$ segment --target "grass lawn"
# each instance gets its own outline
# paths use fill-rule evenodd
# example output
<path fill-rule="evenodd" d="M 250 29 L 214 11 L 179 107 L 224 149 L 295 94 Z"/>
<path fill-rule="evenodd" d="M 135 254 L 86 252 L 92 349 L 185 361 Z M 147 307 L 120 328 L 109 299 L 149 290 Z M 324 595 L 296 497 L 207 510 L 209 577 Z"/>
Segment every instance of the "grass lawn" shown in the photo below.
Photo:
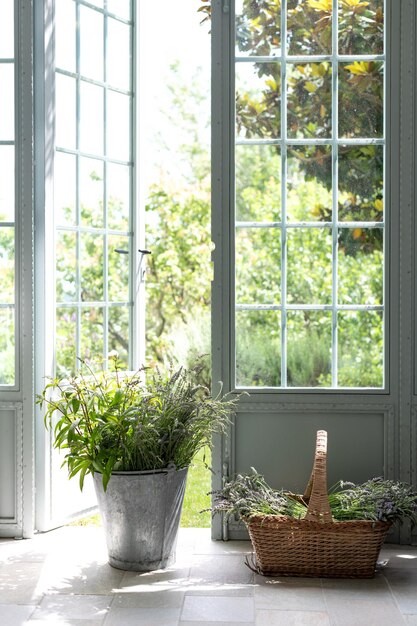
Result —
<path fill-rule="evenodd" d="M 206 468 L 203 461 L 204 453 L 206 454 L 205 461 L 209 466 L 211 459 L 210 450 L 201 450 L 194 460 L 189 469 L 181 520 L 181 527 L 210 527 L 211 523 L 211 516 L 210 512 L 200 513 L 200 511 L 209 507 L 211 503 L 210 496 L 207 495 L 211 488 L 211 474 L 210 470 Z M 94 515 L 75 521 L 70 525 L 85 526 L 101 526 L 101 518 L 99 514 Z"/>
<path fill-rule="evenodd" d="M 201 510 L 208 508 L 211 504 L 211 498 L 207 494 L 211 489 L 211 471 L 205 467 L 203 460 L 205 452 L 205 462 L 210 466 L 211 459 L 210 450 L 208 449 L 199 452 L 189 469 L 180 527 L 210 527 L 211 523 L 211 512 L 200 513 Z"/>

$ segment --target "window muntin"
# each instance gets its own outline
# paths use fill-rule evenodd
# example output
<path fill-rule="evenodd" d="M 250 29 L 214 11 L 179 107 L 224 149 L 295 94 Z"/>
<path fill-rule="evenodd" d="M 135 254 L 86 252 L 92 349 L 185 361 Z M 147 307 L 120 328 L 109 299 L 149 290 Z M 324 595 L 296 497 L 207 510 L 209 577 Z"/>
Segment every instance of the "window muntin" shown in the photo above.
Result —
<path fill-rule="evenodd" d="M 132 175 L 132 34 L 132 2 L 123 2 L 123 10 L 116 11 L 111 3 L 62 0 L 56 4 L 56 114 L 54 186 L 56 237 L 56 370 L 58 375 L 66 375 L 78 369 L 77 357 L 88 359 L 106 357 L 109 351 L 117 350 L 126 367 L 130 365 L 130 338 L 132 321 L 131 268 L 132 229 L 131 221 Z M 117 47 L 115 38 L 123 35 L 123 40 Z M 118 74 L 114 66 L 119 63 L 121 70 Z"/>
<path fill-rule="evenodd" d="M 344 0 L 269 0 L 261 5 L 245 0 L 236 0 L 235 7 L 235 193 L 234 291 L 235 295 L 235 379 L 237 387 L 316 388 L 380 388 L 384 386 L 384 233 L 385 221 L 383 180 L 385 144 L 383 102 L 385 61 L 384 48 L 384 1 L 376 0 L 359 4 Z"/>
<path fill-rule="evenodd" d="M 0 134 L 0 274 L 1 278 L 0 291 L 0 386 L 10 387 L 16 385 L 17 371 L 16 308 L 16 263 L 15 184 L 15 63 L 14 40 L 14 0 L 6 0 L 2 5 L 2 17 L 0 23 L 0 89 L 1 97 Z"/>

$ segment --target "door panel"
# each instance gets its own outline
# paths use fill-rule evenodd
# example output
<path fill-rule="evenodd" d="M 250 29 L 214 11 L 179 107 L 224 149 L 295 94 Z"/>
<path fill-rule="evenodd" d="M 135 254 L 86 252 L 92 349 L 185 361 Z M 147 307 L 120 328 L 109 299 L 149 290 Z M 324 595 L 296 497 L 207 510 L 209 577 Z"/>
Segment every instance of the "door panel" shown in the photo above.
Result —
<path fill-rule="evenodd" d="M 359 30 L 353 41 L 345 27 L 344 5 L 336 0 L 319 6 L 289 1 L 266 3 L 261 14 L 253 21 L 258 4 L 242 1 L 229 3 L 212 2 L 213 72 L 212 198 L 214 255 L 213 312 L 213 377 L 233 393 L 245 392 L 228 435 L 216 443 L 214 489 L 238 472 L 246 472 L 255 466 L 274 486 L 303 491 L 311 470 L 316 430 L 324 428 L 329 432 L 328 484 L 341 480 L 362 481 L 375 476 L 411 481 L 411 410 L 413 359 L 410 343 L 415 315 L 410 298 L 414 244 L 409 236 L 413 207 L 409 197 L 415 183 L 400 185 L 401 171 L 410 171 L 414 160 L 410 138 L 401 129 L 414 128 L 414 100 L 409 78 L 415 55 L 415 9 L 412 2 L 377 1 L 367 5 L 375 24 L 372 36 Z M 246 537 L 242 525 L 213 522 L 213 538 Z M 412 539 L 408 528 L 400 536 L 404 543 Z M 385 123 L 381 115 L 381 99 L 385 93 Z M 300 16 L 310 20 L 310 29 L 300 24 Z M 265 45 L 271 32 L 275 33 L 274 45 Z M 288 17 L 274 15 L 278 4 Z M 313 32 L 322 17 L 319 39 Z M 382 14 L 387 28 L 382 35 Z M 400 39 L 404 52 L 397 53 Z"/>

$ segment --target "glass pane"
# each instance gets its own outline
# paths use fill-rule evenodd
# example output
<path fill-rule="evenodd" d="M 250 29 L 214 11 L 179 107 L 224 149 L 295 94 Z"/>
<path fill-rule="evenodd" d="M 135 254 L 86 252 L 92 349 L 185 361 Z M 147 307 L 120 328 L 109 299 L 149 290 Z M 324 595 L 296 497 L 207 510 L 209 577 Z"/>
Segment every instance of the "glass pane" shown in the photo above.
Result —
<path fill-rule="evenodd" d="M 280 77 L 280 63 L 261 63 L 257 64 L 247 63 L 236 63 L 236 135 L 242 138 L 276 138 L 280 136 L 280 112 L 281 100 Z"/>
<path fill-rule="evenodd" d="M 383 137 L 383 63 L 368 61 L 355 61 L 349 64 L 343 63 L 339 64 L 339 137 L 374 138 Z"/>
<path fill-rule="evenodd" d="M 309 229 L 303 228 L 296 228 L 287 230 L 287 250 L 288 258 L 287 263 L 288 267 L 287 278 L 287 299 L 289 303 L 300 304 L 330 304 L 332 296 L 332 235 L 330 229 L 313 228 Z"/>
<path fill-rule="evenodd" d="M 80 149 L 91 154 L 103 155 L 103 88 L 81 81 L 80 90 Z"/>
<path fill-rule="evenodd" d="M 104 5 L 104 0 L 88 0 L 89 4 L 91 4 L 99 8 L 103 9 Z"/>
<path fill-rule="evenodd" d="M 281 261 L 281 230 L 277 228 L 238 228 L 236 234 L 236 302 L 240 304 L 276 304 L 280 303 Z"/>
<path fill-rule="evenodd" d="M 74 78 L 69 77 L 56 73 L 55 77 L 56 79 L 56 143 L 57 147 L 73 149 L 76 147 L 76 82 Z"/>
<path fill-rule="evenodd" d="M 236 184 L 236 220 L 241 221 L 280 221 L 281 217 L 281 168 L 280 147 L 264 145 L 236 145 L 235 150 Z"/>
<path fill-rule="evenodd" d="M 1 101 L 0 130 L 0 140 L 5 141 L 13 141 L 15 136 L 14 122 L 15 124 L 14 109 L 14 63 L 0 63 L 0 93 L 2 94 Z"/>
<path fill-rule="evenodd" d="M 15 381 L 15 311 L 14 307 L 10 307 L 6 308 L 0 308 L 0 352 L 1 356 L 0 363 L 0 385 L 13 385 Z"/>
<path fill-rule="evenodd" d="M 281 386 L 281 340 L 280 313 L 276 311 L 236 311 L 236 383 L 238 387 Z"/>
<path fill-rule="evenodd" d="M 116 20 L 109 18 L 107 27 L 108 31 L 107 40 L 107 82 L 111 85 L 125 90 L 129 90 L 131 86 L 131 59 L 130 36 L 130 27 Z"/>
<path fill-rule="evenodd" d="M 109 163 L 107 165 L 107 208 L 108 226 L 110 229 L 126 231 L 129 229 L 130 199 L 130 168 L 126 166 Z"/>
<path fill-rule="evenodd" d="M 382 221 L 384 215 L 383 182 L 384 165 L 383 160 L 384 150 L 383 146 L 369 145 L 365 146 L 340 146 L 339 151 L 339 198 L 338 202 L 339 220 L 354 221 Z"/>
<path fill-rule="evenodd" d="M 79 191 L 81 218 L 81 222 L 84 226 L 102 228 L 103 226 L 103 196 L 104 192 L 103 173 L 103 162 L 94 159 L 84 158 L 80 158 L 80 184 Z"/>
<path fill-rule="evenodd" d="M 0 221 L 8 221 L 13 222 L 15 219 L 15 151 L 14 146 L 8 146 L 4 145 L 0 147 Z"/>
<path fill-rule="evenodd" d="M 76 68 L 76 14 L 75 10 L 76 6 L 74 0 L 59 0 L 55 5 L 55 62 L 57 68 L 64 69 L 68 71 L 75 72 Z"/>
<path fill-rule="evenodd" d="M 104 255 L 103 257 L 104 243 L 103 236 L 86 233 L 81 233 L 81 250 L 80 254 L 81 276 L 81 300 L 89 302 L 100 301 L 103 299 L 104 295 L 103 280 L 104 282 Z"/>
<path fill-rule="evenodd" d="M 129 237 L 115 236 L 109 236 L 108 241 L 108 278 L 109 300 L 115 302 L 129 301 L 129 277 L 130 265 L 129 260 L 130 256 L 127 254 L 116 252 L 116 250 L 130 250 L 130 242 Z"/>
<path fill-rule="evenodd" d="M 331 386 L 332 338 L 332 316 L 330 312 L 320 311 L 288 311 L 287 316 L 287 383 L 289 387 L 306 387 Z"/>
<path fill-rule="evenodd" d="M 236 55 L 274 56 L 280 53 L 280 32 L 281 18 L 280 3 L 275 0 L 265 0 L 262 2 L 254 2 L 246 0 L 236 0 Z"/>
<path fill-rule="evenodd" d="M 287 218 L 288 222 L 307 221 L 331 221 L 332 217 L 332 152 L 330 146 L 290 146 L 288 150 L 287 165 Z"/>
<path fill-rule="evenodd" d="M 107 0 L 107 8 L 109 13 L 112 13 L 127 20 L 131 19 L 131 0 Z"/>
<path fill-rule="evenodd" d="M 56 375 L 59 377 L 67 377 L 73 375 L 77 371 L 76 350 L 77 314 L 76 308 L 58 308 L 56 312 Z"/>
<path fill-rule="evenodd" d="M 12 227 L 0 227 L 0 274 L 1 278 L 0 283 L 0 304 L 14 304 L 15 300 L 15 229 Z"/>
<path fill-rule="evenodd" d="M 83 76 L 94 79 L 102 82 L 104 78 L 103 73 L 104 65 L 103 61 L 104 55 L 104 22 L 103 15 L 95 10 L 80 5 L 80 71 Z"/>
<path fill-rule="evenodd" d="M 383 304 L 383 229 L 368 229 L 357 228 L 353 229 L 339 229 L 338 281 L 338 300 L 340 304 L 358 304 L 379 305 Z"/>
<path fill-rule="evenodd" d="M 383 318 L 382 313 L 373 311 L 367 312 L 359 311 L 339 312 L 338 319 L 338 386 L 343 387 L 383 387 Z"/>
<path fill-rule="evenodd" d="M 100 360 L 105 357 L 104 352 L 104 323 L 103 308 L 91 308 L 89 309 L 82 309 L 81 314 L 81 358 L 88 362 Z"/>
<path fill-rule="evenodd" d="M 332 0 L 321 0 L 317 2 L 313 0 L 288 0 L 287 25 L 290 55 L 316 55 L 331 54 L 332 48 Z"/>
<path fill-rule="evenodd" d="M 56 297 L 58 302 L 70 302 L 77 300 L 76 277 L 76 255 L 77 237 L 76 233 L 68 231 L 58 231 L 56 243 Z"/>
<path fill-rule="evenodd" d="M 339 53 L 343 55 L 374 54 L 379 54 L 383 53 L 384 43 L 384 0 L 339 0 Z"/>
<path fill-rule="evenodd" d="M 108 339 L 109 351 L 114 350 L 118 351 L 118 356 L 124 367 L 129 368 L 129 362 L 128 356 L 129 348 L 129 315 L 130 309 L 126 306 L 119 306 L 115 307 L 110 307 L 108 311 Z"/>
<path fill-rule="evenodd" d="M 330 62 L 320 63 L 303 63 L 295 65 L 288 64 L 288 137 L 293 138 L 329 138 L 331 134 L 332 103 L 331 84 L 332 69 Z"/>
<path fill-rule="evenodd" d="M 107 136 L 107 155 L 111 158 L 127 161 L 130 159 L 130 97 L 110 90 L 107 93 L 107 122 L 106 126 Z"/>
<path fill-rule="evenodd" d="M 14 56 L 14 0 L 2 0 L 1 5 L 0 35 L 0 58 L 13 58 Z"/>
<path fill-rule="evenodd" d="M 54 199 L 56 222 L 59 225 L 75 225 L 76 221 L 76 160 L 75 156 L 66 154 L 61 152 L 56 152 L 54 164 Z"/>

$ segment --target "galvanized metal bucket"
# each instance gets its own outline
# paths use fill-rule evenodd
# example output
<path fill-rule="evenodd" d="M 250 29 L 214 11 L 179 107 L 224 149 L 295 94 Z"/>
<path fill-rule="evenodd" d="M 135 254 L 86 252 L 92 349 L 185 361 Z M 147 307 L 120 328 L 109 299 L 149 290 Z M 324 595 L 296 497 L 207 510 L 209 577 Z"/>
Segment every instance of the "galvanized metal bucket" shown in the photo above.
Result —
<path fill-rule="evenodd" d="M 113 472 L 105 492 L 102 485 L 102 475 L 97 472 L 94 476 L 94 484 L 105 531 L 110 565 L 119 569 L 133 571 L 150 571 L 167 567 L 175 561 L 176 545 L 188 468 L 179 470 L 171 469 L 143 472 Z"/>

